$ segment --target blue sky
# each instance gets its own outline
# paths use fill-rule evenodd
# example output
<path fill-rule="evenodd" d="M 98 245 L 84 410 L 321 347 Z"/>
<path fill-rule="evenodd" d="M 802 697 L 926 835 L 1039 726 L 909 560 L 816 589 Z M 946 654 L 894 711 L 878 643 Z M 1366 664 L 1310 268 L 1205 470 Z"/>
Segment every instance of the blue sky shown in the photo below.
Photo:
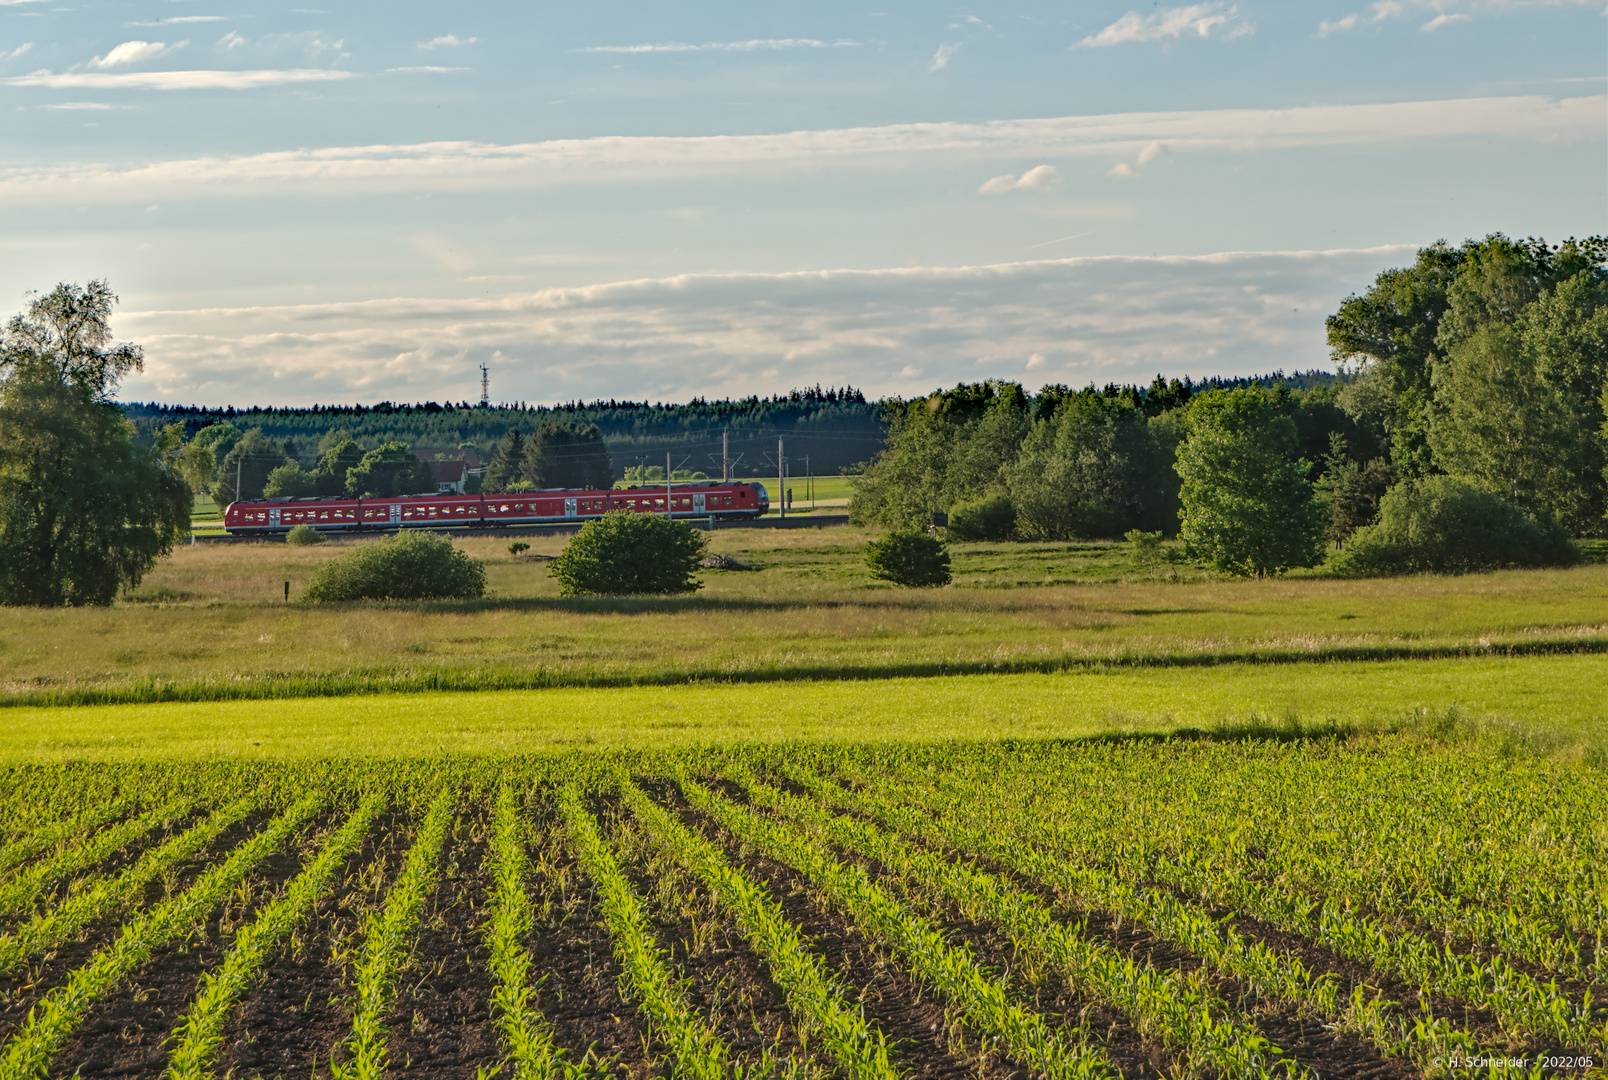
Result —
<path fill-rule="evenodd" d="M 1608 23 L 1602 3 L 1459 0 L 1258 4 L 549 4 L 272 6 L 228 0 L 0 0 L 0 311 L 56 281 L 108 277 L 124 299 L 115 329 L 147 348 L 147 372 L 126 382 L 124 397 L 223 404 L 475 398 L 484 361 L 500 401 L 765 393 L 821 381 L 905 394 L 983 376 L 1073 384 L 1323 366 L 1322 315 L 1424 242 L 1503 232 L 1552 238 L 1608 232 Z"/>

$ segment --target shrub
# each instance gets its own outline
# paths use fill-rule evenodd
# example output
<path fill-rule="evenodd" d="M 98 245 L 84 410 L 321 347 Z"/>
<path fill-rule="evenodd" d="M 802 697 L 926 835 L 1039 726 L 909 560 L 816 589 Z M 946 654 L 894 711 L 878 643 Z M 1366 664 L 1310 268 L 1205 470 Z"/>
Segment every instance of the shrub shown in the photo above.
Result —
<path fill-rule="evenodd" d="M 298 524 L 289 530 L 284 541 L 288 544 L 302 546 L 320 545 L 326 541 L 325 536 L 312 526 L 305 524 Z"/>
<path fill-rule="evenodd" d="M 508 544 L 507 549 L 512 557 L 517 558 L 530 549 L 530 544 L 523 541 L 514 541 Z"/>
<path fill-rule="evenodd" d="M 934 537 L 917 531 L 895 531 L 867 545 L 865 559 L 873 577 L 908 587 L 933 587 L 947 584 L 951 581 L 950 557 L 944 545 Z"/>
<path fill-rule="evenodd" d="M 996 493 L 974 501 L 957 504 L 949 512 L 947 530 L 951 538 L 964 541 L 996 541 L 1009 539 L 1015 531 L 1016 512 L 1008 494 Z"/>
<path fill-rule="evenodd" d="M 1164 555 L 1161 543 L 1163 534 L 1158 531 L 1146 531 L 1134 529 L 1125 532 L 1125 539 L 1131 544 L 1133 560 L 1140 567 L 1154 567 L 1163 561 Z"/>
<path fill-rule="evenodd" d="M 702 587 L 693 576 L 703 556 L 707 538 L 684 523 L 658 515 L 615 511 L 586 524 L 553 562 L 550 573 L 561 582 L 561 595 L 659 595 L 689 593 Z"/>
<path fill-rule="evenodd" d="M 312 575 L 302 598 L 317 602 L 337 602 L 367 599 L 474 599 L 485 595 L 485 572 L 482 564 L 455 549 L 448 538 L 425 533 L 405 532 L 383 541 L 357 547 L 319 566 Z"/>
<path fill-rule="evenodd" d="M 1459 573 L 1504 567 L 1528 567 L 1577 563 L 1580 554 L 1555 520 L 1537 521 L 1495 494 L 1456 477 L 1436 476 L 1406 481 L 1390 489 L 1381 500 L 1378 522 L 1355 531 L 1349 544 L 1334 556 L 1329 566 L 1343 577 L 1383 576 L 1420 572 Z"/>

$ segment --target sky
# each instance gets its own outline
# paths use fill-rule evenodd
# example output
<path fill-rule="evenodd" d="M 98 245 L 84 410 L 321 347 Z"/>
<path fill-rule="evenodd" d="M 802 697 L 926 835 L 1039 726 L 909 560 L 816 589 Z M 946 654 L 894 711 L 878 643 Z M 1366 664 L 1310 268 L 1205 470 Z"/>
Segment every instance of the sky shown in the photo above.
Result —
<path fill-rule="evenodd" d="M 22 309 L 29 291 L 104 277 L 122 297 L 113 331 L 145 348 L 145 371 L 124 381 L 122 399 L 226 405 L 478 399 L 484 363 L 494 401 L 682 400 L 851 383 L 877 397 L 987 378 L 1068 385 L 1330 368 L 1323 316 L 1424 244 L 1502 233 L 1553 240 L 1608 232 L 1608 11 L 1603 0 L 1288 0 L 1282 3 L 723 3 L 331 3 L 309 9 L 227 0 L 0 0 L 0 314 Z"/>

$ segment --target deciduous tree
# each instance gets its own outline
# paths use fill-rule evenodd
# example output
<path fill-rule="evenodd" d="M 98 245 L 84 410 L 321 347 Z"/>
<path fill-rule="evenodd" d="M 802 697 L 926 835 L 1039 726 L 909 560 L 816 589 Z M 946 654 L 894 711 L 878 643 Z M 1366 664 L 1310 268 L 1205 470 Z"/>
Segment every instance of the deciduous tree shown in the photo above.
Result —
<path fill-rule="evenodd" d="M 182 427 L 164 427 L 152 446 L 137 443 L 133 427 L 109 398 L 121 376 L 142 366 L 138 346 L 112 343 L 108 319 L 116 298 L 104 281 L 82 287 L 62 284 L 10 321 L 0 342 L 0 604 L 45 606 L 109 604 L 123 587 L 133 587 L 188 529 L 192 495 L 180 472 Z"/>
<path fill-rule="evenodd" d="M 1327 517 L 1307 477 L 1309 463 L 1294 456 L 1296 433 L 1293 421 L 1279 413 L 1258 388 L 1230 391 L 1213 391 L 1193 398 L 1188 408 L 1188 437 L 1178 450 L 1176 469 L 1181 479 L 1182 536 L 1190 553 L 1218 570 L 1239 575 L 1262 577 L 1319 561 Z"/>

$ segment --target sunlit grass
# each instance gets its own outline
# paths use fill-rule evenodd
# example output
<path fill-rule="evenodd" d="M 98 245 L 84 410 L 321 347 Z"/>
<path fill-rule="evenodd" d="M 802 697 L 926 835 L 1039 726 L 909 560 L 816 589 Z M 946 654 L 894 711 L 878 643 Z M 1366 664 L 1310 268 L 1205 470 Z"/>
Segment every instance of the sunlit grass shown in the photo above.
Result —
<path fill-rule="evenodd" d="M 120 760 L 226 758 L 408 757 L 448 753 L 521 753 L 581 747 L 642 749 L 793 741 L 933 741 L 1133 734 L 1262 724 L 1273 730 L 1331 725 L 1386 727 L 1454 709 L 1496 731 L 1544 731 L 1558 746 L 1602 747 L 1608 739 L 1608 663 L 1597 657 L 1539 657 L 1310 665 L 1234 665 L 1208 669 L 1152 668 L 1056 675 L 974 676 L 851 681 L 421 694 L 389 694 L 336 698 L 8 709 L 0 733 L 0 761 Z"/>

